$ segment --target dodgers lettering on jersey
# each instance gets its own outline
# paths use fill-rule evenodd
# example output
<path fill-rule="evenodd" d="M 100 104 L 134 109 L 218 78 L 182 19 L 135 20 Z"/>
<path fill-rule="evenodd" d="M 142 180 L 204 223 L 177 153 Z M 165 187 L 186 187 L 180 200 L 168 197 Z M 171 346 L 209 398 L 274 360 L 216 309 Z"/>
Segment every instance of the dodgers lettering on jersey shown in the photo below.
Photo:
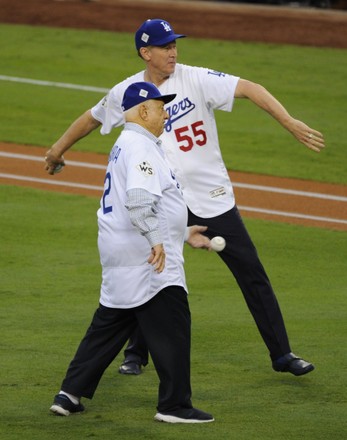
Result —
<path fill-rule="evenodd" d="M 186 115 L 195 109 L 195 104 L 190 101 L 188 97 L 181 101 L 176 104 L 176 103 L 166 107 L 166 111 L 168 112 L 169 116 L 169 118 L 165 126 L 165 128 L 166 132 L 170 132 L 172 129 L 173 124 Z"/>
<path fill-rule="evenodd" d="M 166 154 L 171 167 L 180 183 L 184 199 L 191 211 L 197 215 L 205 218 L 217 216 L 231 209 L 235 203 L 232 185 L 221 154 L 214 112 L 215 110 L 232 111 L 235 91 L 239 78 L 234 76 L 203 68 L 177 64 L 175 71 L 159 88 L 162 94 L 177 93 L 176 98 L 165 107 L 169 115 L 165 130 L 161 137 Z M 92 110 L 92 115 L 102 123 L 101 133 L 105 134 L 111 132 L 112 128 L 121 124 L 123 120 L 120 105 L 124 92 L 128 85 L 134 82 L 144 80 L 144 72 L 140 72 L 117 85 L 111 90 L 108 96 L 106 105 L 97 104 Z"/>

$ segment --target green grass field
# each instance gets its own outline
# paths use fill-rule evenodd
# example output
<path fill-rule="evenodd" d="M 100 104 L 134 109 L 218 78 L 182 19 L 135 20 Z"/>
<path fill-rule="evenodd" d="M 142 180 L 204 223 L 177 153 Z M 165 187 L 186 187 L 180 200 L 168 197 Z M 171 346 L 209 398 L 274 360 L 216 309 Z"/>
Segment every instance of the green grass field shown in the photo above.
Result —
<path fill-rule="evenodd" d="M 215 254 L 185 248 L 186 268 L 193 322 L 192 379 L 194 405 L 215 415 L 216 423 L 200 426 L 172 426 L 153 422 L 158 382 L 152 362 L 140 377 L 123 377 L 117 373 L 121 354 L 107 371 L 92 401 L 85 401 L 87 412 L 80 416 L 61 418 L 50 416 L 48 409 L 65 373 L 67 366 L 97 307 L 101 274 L 96 243 L 97 234 L 96 213 L 99 203 L 97 199 L 1 185 L 0 189 L 1 209 L 1 316 L 0 437 L 7 440 L 103 439 L 107 438 L 169 440 L 177 438 L 251 440 L 323 440 L 345 437 L 347 430 L 346 381 L 347 287 L 346 262 L 347 234 L 342 232 L 245 219 L 281 304 L 294 352 L 312 361 L 317 369 L 305 378 L 272 372 L 267 353 L 234 280 Z M 187 39 L 181 44 L 181 61 L 231 72 L 262 83 L 284 102 L 291 112 L 326 134 L 328 149 L 317 156 L 298 145 L 269 118 L 242 101 L 233 115 L 218 115 L 224 152 L 228 166 L 233 169 L 346 184 L 346 93 L 347 51 L 338 50 L 224 42 Z M 6 46 L 2 47 L 2 62 L 0 74 L 45 80 L 109 87 L 142 66 L 136 56 L 129 57 L 132 36 L 101 32 L 0 25 L 0 35 Z M 99 94 L 0 81 L 1 107 L 0 141 L 19 142 L 47 147 L 58 137 L 71 121 L 100 98 Z M 113 140 L 94 133 L 74 147 L 81 150 L 107 153 Z M 228 138 L 234 141 L 229 150 Z"/>

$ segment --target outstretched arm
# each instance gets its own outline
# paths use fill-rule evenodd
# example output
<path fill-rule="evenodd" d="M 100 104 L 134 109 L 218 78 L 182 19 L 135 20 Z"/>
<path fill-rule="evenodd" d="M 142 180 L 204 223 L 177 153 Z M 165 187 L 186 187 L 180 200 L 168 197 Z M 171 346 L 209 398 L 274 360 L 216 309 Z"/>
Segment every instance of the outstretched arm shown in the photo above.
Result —
<path fill-rule="evenodd" d="M 52 147 L 47 152 L 45 158 L 46 164 L 45 168 L 50 175 L 54 174 L 55 168 L 59 165 L 64 165 L 64 161 L 63 154 L 77 142 L 77 141 L 86 136 L 100 125 L 100 122 L 93 118 L 90 110 L 88 110 L 72 123 L 71 125 L 58 141 L 54 143 Z"/>
<path fill-rule="evenodd" d="M 240 79 L 236 88 L 235 95 L 236 98 L 248 98 L 259 107 L 267 112 L 285 128 L 300 142 L 310 149 L 316 152 L 320 152 L 325 146 L 324 137 L 320 132 L 310 127 L 303 122 L 292 117 L 280 102 L 269 92 L 262 86 L 248 80 Z"/>

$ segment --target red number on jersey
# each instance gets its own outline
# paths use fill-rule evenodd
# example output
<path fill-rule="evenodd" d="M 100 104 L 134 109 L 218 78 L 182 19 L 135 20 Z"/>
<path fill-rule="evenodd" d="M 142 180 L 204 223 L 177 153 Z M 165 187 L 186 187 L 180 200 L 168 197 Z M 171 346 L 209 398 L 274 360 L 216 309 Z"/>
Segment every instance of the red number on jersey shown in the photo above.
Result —
<path fill-rule="evenodd" d="M 192 124 L 192 128 L 196 142 L 199 146 L 201 146 L 205 145 L 207 141 L 207 137 L 206 133 L 203 129 L 199 129 L 197 128 L 203 125 L 203 121 L 199 121 Z M 197 138 L 200 137 L 200 139 Z"/>
<path fill-rule="evenodd" d="M 183 133 L 189 131 L 189 126 L 185 126 L 174 130 L 176 137 L 178 143 L 182 142 L 186 144 L 184 145 L 180 145 L 179 147 L 182 151 L 186 152 L 192 149 L 193 145 L 193 141 L 191 137 L 187 134 L 183 134 Z"/>
<path fill-rule="evenodd" d="M 199 127 L 203 126 L 203 121 L 197 121 L 190 126 L 192 127 L 186 126 L 174 130 L 177 142 L 182 144 L 178 146 L 182 151 L 186 152 L 191 150 L 194 146 L 194 142 L 199 146 L 204 146 L 207 141 L 207 136 L 205 130 Z M 190 134 L 192 130 L 193 135 Z"/>

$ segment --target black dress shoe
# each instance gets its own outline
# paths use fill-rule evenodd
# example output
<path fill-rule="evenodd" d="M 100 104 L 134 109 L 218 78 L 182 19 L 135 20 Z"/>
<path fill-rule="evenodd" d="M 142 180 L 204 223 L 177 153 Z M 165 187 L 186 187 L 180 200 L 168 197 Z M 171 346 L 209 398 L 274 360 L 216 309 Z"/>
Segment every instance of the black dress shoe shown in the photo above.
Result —
<path fill-rule="evenodd" d="M 121 366 L 119 368 L 119 373 L 127 375 L 138 375 L 142 373 L 141 366 L 141 365 L 135 362 L 123 362 Z"/>
<path fill-rule="evenodd" d="M 300 376 L 308 373 L 314 370 L 314 365 L 298 357 L 293 353 L 289 353 L 274 361 L 273 360 L 272 366 L 275 371 L 282 372 L 287 372 L 291 373 L 296 376 Z"/>

